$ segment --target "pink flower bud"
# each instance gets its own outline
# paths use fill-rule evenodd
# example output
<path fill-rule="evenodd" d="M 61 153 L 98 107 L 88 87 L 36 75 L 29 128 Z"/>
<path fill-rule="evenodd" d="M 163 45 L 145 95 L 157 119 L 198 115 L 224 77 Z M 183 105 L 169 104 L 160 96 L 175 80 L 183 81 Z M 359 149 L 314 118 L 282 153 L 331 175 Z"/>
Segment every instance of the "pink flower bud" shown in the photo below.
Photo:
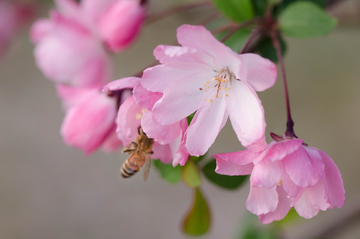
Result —
<path fill-rule="evenodd" d="M 105 12 L 102 16 L 99 22 L 99 26 L 98 26 L 100 35 L 103 40 L 111 50 L 117 52 L 123 50 L 129 46 L 133 41 L 138 34 L 142 26 L 145 16 L 146 11 L 144 6 L 140 2 L 136 0 L 120 0 L 113 3 Z"/>

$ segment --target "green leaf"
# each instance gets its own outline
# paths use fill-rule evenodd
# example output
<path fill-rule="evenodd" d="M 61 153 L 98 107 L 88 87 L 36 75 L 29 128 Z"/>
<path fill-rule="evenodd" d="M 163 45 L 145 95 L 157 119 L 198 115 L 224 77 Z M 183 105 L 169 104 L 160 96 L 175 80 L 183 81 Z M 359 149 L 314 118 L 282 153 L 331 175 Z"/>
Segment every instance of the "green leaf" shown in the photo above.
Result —
<path fill-rule="evenodd" d="M 251 34 L 251 30 L 247 29 L 241 29 L 237 31 L 231 36 L 231 37 L 224 42 L 224 44 L 230 47 L 233 51 L 238 52 L 241 50 L 246 41 L 250 35 Z"/>
<path fill-rule="evenodd" d="M 170 164 L 165 164 L 163 163 L 159 160 L 153 160 L 153 162 L 154 166 L 158 169 L 162 178 L 166 181 L 171 184 L 173 184 L 177 183 L 181 181 L 181 168 L 179 165 L 175 167 L 174 167 Z"/>
<path fill-rule="evenodd" d="M 189 158 L 184 167 L 181 167 L 181 176 L 184 183 L 188 186 L 192 188 L 195 188 L 201 185 L 202 183 L 202 182 L 199 171 L 197 167 L 193 161 Z"/>
<path fill-rule="evenodd" d="M 268 37 L 266 37 L 264 38 L 258 42 L 257 48 L 261 56 L 262 56 L 276 63 L 278 60 L 277 54 L 272 42 L 272 39 Z M 280 47 L 281 49 L 282 55 L 286 55 L 285 54 L 287 50 L 287 46 L 286 43 L 280 35 L 279 36 Z"/>
<path fill-rule="evenodd" d="M 268 0 L 252 0 L 253 8 L 254 8 L 254 12 L 256 16 L 264 16 L 267 5 L 268 1 L 267 3 Z"/>
<path fill-rule="evenodd" d="M 211 223 L 211 217 L 209 208 L 206 201 L 201 192 L 198 188 L 194 190 L 193 202 L 183 222 L 182 228 L 185 233 L 189 235 L 195 236 L 199 236 L 204 234 L 209 230 Z"/>
<path fill-rule="evenodd" d="M 222 12 L 228 17 L 237 22 L 241 22 L 250 19 L 254 16 L 254 10 L 252 5 L 251 0 L 212 0 L 217 8 Z"/>
<path fill-rule="evenodd" d="M 218 186 L 222 187 L 223 188 L 233 190 L 239 188 L 246 180 L 248 176 L 230 176 L 217 174 L 215 171 L 216 165 L 216 160 L 214 159 L 210 161 L 201 169 L 206 177 L 207 178 L 212 182 Z"/>
<path fill-rule="evenodd" d="M 252 214 L 248 213 L 244 222 L 241 226 L 241 230 L 238 237 L 240 239 L 278 239 L 279 237 L 277 229 L 277 227 L 274 227 L 273 224 L 263 227 L 259 227 L 259 221 L 258 217 Z"/>
<path fill-rule="evenodd" d="M 278 221 L 275 222 L 276 225 L 285 226 L 287 226 L 293 223 L 299 221 L 297 220 L 302 220 L 303 218 L 299 216 L 295 209 L 292 207 L 286 216 L 282 220 Z"/>
<path fill-rule="evenodd" d="M 195 112 L 193 113 L 187 117 L 187 120 L 189 126 L 192 120 L 195 115 Z"/>
<path fill-rule="evenodd" d="M 304 1 L 300 1 L 292 4 L 287 7 L 281 14 L 279 20 L 279 25 L 282 32 L 289 36 L 294 37 L 302 38 L 318 36 L 322 36 L 328 34 L 335 27 L 337 23 L 336 19 L 332 17 L 328 14 L 322 9 L 314 3 Z"/>
<path fill-rule="evenodd" d="M 283 0 L 280 7 L 283 9 L 284 9 L 288 6 L 293 3 L 302 1 L 311 2 L 317 5 L 322 8 L 325 8 L 326 6 L 326 0 Z"/>

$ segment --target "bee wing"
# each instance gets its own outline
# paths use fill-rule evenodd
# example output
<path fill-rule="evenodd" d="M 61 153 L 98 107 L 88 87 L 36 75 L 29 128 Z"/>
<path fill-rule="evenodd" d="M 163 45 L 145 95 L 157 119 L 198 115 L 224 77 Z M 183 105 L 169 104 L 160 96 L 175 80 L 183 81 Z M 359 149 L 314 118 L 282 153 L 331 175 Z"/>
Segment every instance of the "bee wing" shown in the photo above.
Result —
<path fill-rule="evenodd" d="M 149 175 L 149 172 L 151 164 L 151 156 L 149 153 L 146 157 L 145 162 L 142 168 L 143 172 L 143 180 L 146 181 Z"/>

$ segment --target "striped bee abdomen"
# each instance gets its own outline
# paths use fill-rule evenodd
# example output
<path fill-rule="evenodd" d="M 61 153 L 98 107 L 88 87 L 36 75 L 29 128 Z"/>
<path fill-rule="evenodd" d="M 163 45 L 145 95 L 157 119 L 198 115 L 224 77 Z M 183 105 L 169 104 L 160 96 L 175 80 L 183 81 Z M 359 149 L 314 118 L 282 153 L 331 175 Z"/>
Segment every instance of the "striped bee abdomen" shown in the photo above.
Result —
<path fill-rule="evenodd" d="M 128 178 L 130 177 L 140 170 L 140 168 L 138 166 L 134 165 L 133 164 L 128 161 L 130 160 L 126 160 L 124 164 L 122 166 L 120 172 L 122 177 L 124 178 Z"/>

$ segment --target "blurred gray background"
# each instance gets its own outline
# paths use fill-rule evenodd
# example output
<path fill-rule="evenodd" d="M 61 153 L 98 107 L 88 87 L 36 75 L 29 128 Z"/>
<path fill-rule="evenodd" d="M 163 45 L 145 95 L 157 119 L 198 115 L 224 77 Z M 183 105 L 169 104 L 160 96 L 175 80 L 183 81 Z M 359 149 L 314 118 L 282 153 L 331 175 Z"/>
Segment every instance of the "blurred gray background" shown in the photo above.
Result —
<path fill-rule="evenodd" d="M 183 184 L 170 185 L 163 181 L 153 167 L 148 181 L 144 183 L 139 175 L 127 180 L 120 178 L 119 169 L 127 156 L 120 153 L 108 154 L 99 151 L 87 158 L 82 152 L 66 146 L 62 141 L 59 131 L 64 114 L 61 109 L 61 103 L 56 94 L 53 83 L 45 79 L 35 65 L 32 53 L 34 47 L 29 41 L 28 33 L 23 32 L 0 61 L 0 239 L 31 239 L 35 238 L 72 239 L 157 238 L 161 239 L 176 238 L 187 238 L 180 232 L 180 222 L 191 201 L 192 191 Z M 328 153 L 337 164 L 343 176 L 347 199 L 343 208 L 322 212 L 311 220 L 301 220 L 285 228 L 284 238 L 313 238 L 356 211 L 360 211 L 360 93 L 360 26 L 355 22 L 339 26 L 330 36 L 303 40 L 287 39 L 289 49 L 285 60 L 293 118 L 297 135 L 309 144 Z M 175 29 L 183 23 L 194 24 L 211 13 L 208 7 L 177 15 L 147 26 L 139 39 L 131 49 L 115 57 L 116 79 L 134 74 L 153 62 L 152 50 L 159 44 L 172 44 L 175 40 Z M 236 238 L 248 213 L 244 205 L 250 188 L 248 184 L 236 191 L 225 191 L 204 180 L 203 191 L 211 206 L 213 222 L 211 231 L 203 238 Z M 283 133 L 285 129 L 285 105 L 280 78 L 275 86 L 259 95 L 265 108 L 268 132 Z M 243 150 L 228 123 L 210 150 L 210 154 Z M 360 222 L 355 220 L 352 224 L 347 223 L 343 230 L 333 234 L 331 238 L 360 238 Z M 162 0 L 152 2 L 152 9 L 163 9 L 175 2 Z M 44 7 L 44 17 L 53 3 L 49 2 Z"/>

